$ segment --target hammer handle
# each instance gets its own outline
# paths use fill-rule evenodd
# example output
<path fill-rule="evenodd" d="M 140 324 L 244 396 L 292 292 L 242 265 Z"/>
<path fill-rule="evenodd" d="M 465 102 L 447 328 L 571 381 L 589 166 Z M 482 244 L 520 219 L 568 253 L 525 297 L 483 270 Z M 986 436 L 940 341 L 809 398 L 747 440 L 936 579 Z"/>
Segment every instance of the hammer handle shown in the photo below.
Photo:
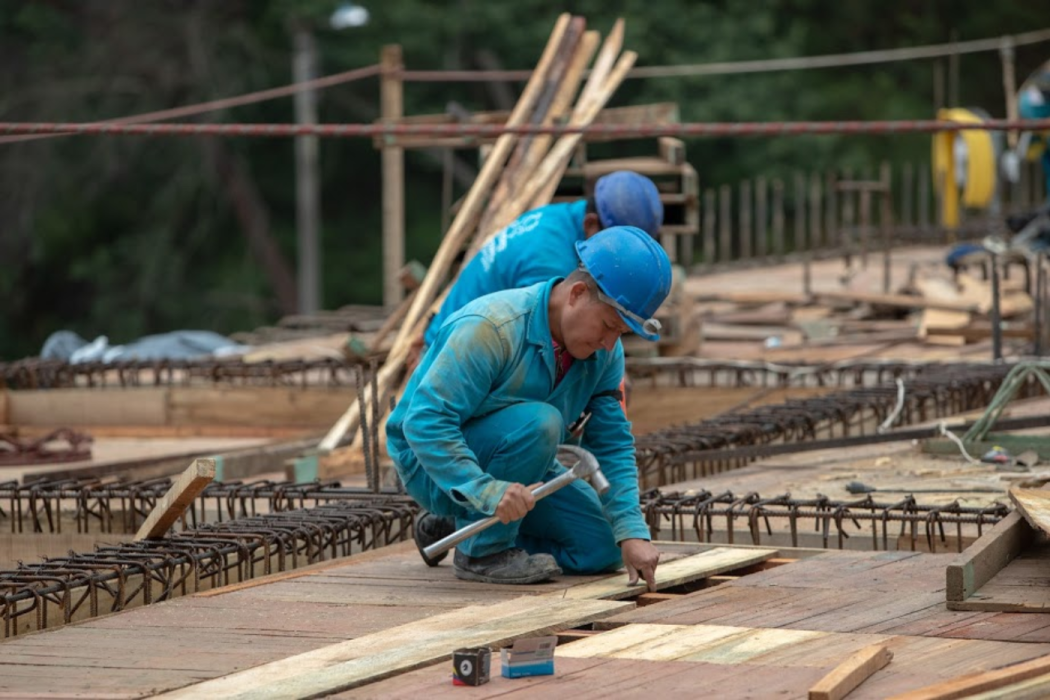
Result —
<path fill-rule="evenodd" d="M 491 516 L 483 520 L 477 521 L 460 529 L 448 536 L 424 549 L 424 553 L 428 558 L 432 558 L 441 553 L 455 546 L 461 542 L 500 522 L 498 516 Z M 535 499 L 539 500 L 562 488 L 578 477 L 570 470 L 539 486 L 531 492 Z"/>

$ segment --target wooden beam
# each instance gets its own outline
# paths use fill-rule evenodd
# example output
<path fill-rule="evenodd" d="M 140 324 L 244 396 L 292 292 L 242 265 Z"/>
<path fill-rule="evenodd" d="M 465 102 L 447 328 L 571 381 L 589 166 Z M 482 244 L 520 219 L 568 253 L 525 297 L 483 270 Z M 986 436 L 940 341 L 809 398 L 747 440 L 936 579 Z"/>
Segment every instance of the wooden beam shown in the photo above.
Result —
<path fill-rule="evenodd" d="M 936 300 L 923 297 L 897 294 L 879 294 L 856 292 L 829 292 L 817 292 L 814 296 L 820 301 L 865 303 L 873 305 L 909 308 L 934 309 L 942 309 L 954 311 L 966 311 L 973 312 L 978 310 L 977 304 L 961 301 Z"/>
<path fill-rule="evenodd" d="M 216 469 L 215 459 L 201 458 L 195 460 L 175 482 L 169 490 L 159 501 L 135 536 L 135 541 L 163 538 L 174 523 L 215 477 Z"/>
<path fill-rule="evenodd" d="M 881 645 L 872 645 L 854 653 L 809 689 L 808 700 L 841 700 L 873 674 L 887 665 L 894 656 L 889 649 Z"/>
<path fill-rule="evenodd" d="M 1033 539 L 1034 532 L 1018 511 L 1013 511 L 952 561 L 946 569 L 946 596 L 949 609 L 953 602 L 965 601 L 1015 558 Z"/>
<path fill-rule="evenodd" d="M 657 126 L 679 123 L 679 106 L 675 101 L 642 105 L 608 108 L 601 110 L 593 123 L 597 125 L 636 125 L 643 124 Z M 438 147 L 449 148 L 476 148 L 494 143 L 497 137 L 480 136 L 458 137 L 436 137 L 405 135 L 393 135 L 388 138 L 384 136 L 374 138 L 374 147 L 381 148 L 388 143 L 405 149 Z M 472 113 L 469 121 L 461 121 L 448 113 L 429 115 L 413 115 L 397 120 L 395 124 L 402 125 L 505 124 L 510 116 L 508 111 Z M 599 142 L 617 140 L 618 137 L 601 134 L 583 134 L 583 142 Z"/>
<path fill-rule="evenodd" d="M 630 609 L 634 604 L 595 600 L 555 600 L 542 596 L 525 596 L 493 605 L 474 605 L 262 665 L 157 696 L 165 698 L 220 698 L 249 697 L 261 699 L 318 697 L 358 687 L 378 680 L 450 658 L 453 650 L 460 647 L 499 646 L 523 636 L 557 633 Z"/>
<path fill-rule="evenodd" d="M 1044 656 L 1032 660 L 991 671 L 970 674 L 894 696 L 888 700 L 952 700 L 969 697 L 974 694 L 999 689 L 1012 684 L 1040 677 L 1050 673 L 1050 656 Z"/>
<path fill-rule="evenodd" d="M 404 264 L 404 149 L 388 143 L 383 145 L 382 152 L 383 304 L 389 309 L 395 308 L 402 298 L 402 289 L 398 274 Z M 403 116 L 403 82 L 400 76 L 403 68 L 401 47 L 397 45 L 385 45 L 381 52 L 382 74 L 380 84 L 381 116 L 383 123 L 390 124 Z"/>

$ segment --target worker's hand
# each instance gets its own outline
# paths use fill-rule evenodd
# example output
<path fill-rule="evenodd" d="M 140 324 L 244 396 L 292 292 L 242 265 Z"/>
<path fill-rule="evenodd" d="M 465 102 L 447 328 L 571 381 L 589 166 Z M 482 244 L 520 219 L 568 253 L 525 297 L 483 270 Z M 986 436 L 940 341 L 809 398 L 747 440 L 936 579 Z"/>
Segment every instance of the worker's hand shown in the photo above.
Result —
<path fill-rule="evenodd" d="M 628 585 L 635 585 L 639 580 L 640 575 L 644 579 L 650 592 L 656 592 L 655 573 L 660 555 L 655 546 L 649 541 L 641 539 L 626 539 L 621 542 L 621 555 L 629 574 Z"/>
<path fill-rule="evenodd" d="M 512 483 L 504 493 L 494 513 L 501 523 L 506 524 L 523 518 L 535 506 L 535 499 L 531 491 L 542 484 L 538 483 L 528 486 L 518 483 Z"/>

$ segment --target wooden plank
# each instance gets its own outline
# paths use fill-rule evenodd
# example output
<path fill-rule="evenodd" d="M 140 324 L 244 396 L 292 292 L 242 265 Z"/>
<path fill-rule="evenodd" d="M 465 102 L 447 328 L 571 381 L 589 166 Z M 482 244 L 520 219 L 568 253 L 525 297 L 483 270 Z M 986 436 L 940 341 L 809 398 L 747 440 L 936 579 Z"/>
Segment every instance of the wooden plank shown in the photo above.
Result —
<path fill-rule="evenodd" d="M 743 549 L 718 548 L 659 565 L 656 572 L 656 590 L 669 588 L 758 563 L 775 557 L 778 552 L 774 549 Z M 648 592 L 644 583 L 629 587 L 625 573 L 590 583 L 578 585 L 550 595 L 554 597 L 569 599 L 601 599 L 614 600 L 632 597 Z"/>
<path fill-rule="evenodd" d="M 950 609 L 952 602 L 964 601 L 985 584 L 1014 558 L 1031 542 L 1034 532 L 1017 511 L 1013 511 L 949 564 L 946 570 L 946 598 Z"/>
<path fill-rule="evenodd" d="M 962 601 L 948 601 L 948 607 L 953 610 L 985 612 L 1050 612 L 1050 587 L 1046 587 L 1046 573 L 1050 568 L 1050 544 L 1042 540 L 1035 544 L 1025 541 L 1033 539 L 1034 532 L 1016 511 L 1011 515 L 1016 515 L 1020 523 L 1019 529 L 1025 530 L 1019 552 L 969 597 Z M 1050 627 L 1050 618 L 1043 625 Z"/>
<path fill-rule="evenodd" d="M 883 645 L 874 645 L 854 653 L 811 688 L 808 694 L 809 700 L 841 700 L 877 671 L 885 667 L 893 657 L 892 652 Z"/>
<path fill-rule="evenodd" d="M 189 467 L 182 473 L 169 490 L 157 503 L 135 536 L 135 540 L 163 538 L 176 520 L 181 517 L 189 506 L 214 478 L 216 473 L 215 459 L 201 458 L 193 461 Z"/>
<path fill-rule="evenodd" d="M 1023 517 L 1034 530 L 1050 533 L 1050 491 L 1046 490 L 1028 489 L 1014 487 L 1009 490 L 1010 497 Z"/>
<path fill-rule="evenodd" d="M 8 421 L 15 425 L 61 425 L 69 427 L 84 425 L 164 425 L 168 423 L 168 400 L 170 389 L 166 387 L 145 387 L 106 390 L 92 389 L 21 390 L 8 392 Z"/>
<path fill-rule="evenodd" d="M 909 692 L 893 696 L 888 700 L 950 700 L 969 697 L 977 693 L 993 690 L 1011 684 L 1039 677 L 1050 673 L 1050 656 L 1045 656 L 992 671 L 970 674 L 944 682 L 931 685 Z"/>
<path fill-rule="evenodd" d="M 976 311 L 976 305 L 971 302 L 930 299 L 923 297 L 898 294 L 879 294 L 858 292 L 822 291 L 815 294 L 820 301 L 863 303 L 880 306 L 886 306 L 906 308 L 937 309 L 943 309 L 955 311 Z"/>
<path fill-rule="evenodd" d="M 600 112 L 593 123 L 604 125 L 671 125 L 679 122 L 679 110 L 676 101 L 651 104 L 606 108 Z M 386 143 L 406 148 L 474 148 L 490 145 L 496 141 L 496 136 L 435 137 L 431 136 L 416 136 L 409 134 L 396 134 L 374 138 L 374 145 L 379 149 Z M 460 123 L 504 125 L 511 114 L 506 111 L 491 112 L 474 112 L 467 122 L 459 122 L 456 117 L 447 113 L 432 115 L 413 115 L 402 118 L 396 123 L 405 125 L 454 124 Z M 615 135 L 599 133 L 588 133 L 583 135 L 583 142 L 601 142 L 622 139 Z"/>
<path fill-rule="evenodd" d="M 816 631 L 783 629 L 767 629 L 720 625 L 632 624 L 607 631 L 558 650 L 557 656 L 581 658 L 604 657 L 656 661 L 688 661 L 698 663 L 729 664 L 734 665 L 756 661 L 760 657 L 810 640 L 828 637 L 829 633 Z"/>
<path fill-rule="evenodd" d="M 271 387 L 189 387 L 171 387 L 169 398 L 169 422 L 176 425 L 217 425 L 260 426 L 275 425 L 323 428 L 335 420 L 356 396 L 356 391 L 348 387 L 338 388 L 318 387 L 306 389 Z"/>
<path fill-rule="evenodd" d="M 597 600 L 553 600 L 549 597 L 525 597 L 489 606 L 471 606 L 253 668 L 160 695 L 166 698 L 224 698 L 241 697 L 264 698 L 307 698 L 349 689 L 448 658 L 454 648 L 474 646 L 499 646 L 521 636 L 543 634 L 579 626 L 628 608 L 634 604 Z"/>
<path fill-rule="evenodd" d="M 1012 684 L 971 696 L 971 700 L 1043 700 L 1050 696 L 1050 673 L 1038 677 Z"/>

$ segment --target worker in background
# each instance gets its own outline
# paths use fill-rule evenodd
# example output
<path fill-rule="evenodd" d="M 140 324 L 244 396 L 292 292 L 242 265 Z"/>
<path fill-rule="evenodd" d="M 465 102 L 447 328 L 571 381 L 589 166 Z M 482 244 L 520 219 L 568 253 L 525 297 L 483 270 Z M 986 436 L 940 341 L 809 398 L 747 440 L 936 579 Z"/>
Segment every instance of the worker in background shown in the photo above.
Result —
<path fill-rule="evenodd" d="M 634 226 L 656 237 L 663 222 L 663 208 L 657 188 L 650 179 L 631 171 L 616 171 L 597 179 L 593 197 L 569 203 L 552 204 L 524 213 L 485 244 L 465 267 L 439 310 L 431 320 L 422 340 L 417 342 L 407 364 L 408 371 L 412 372 L 421 353 L 433 343 L 444 321 L 469 302 L 492 292 L 523 287 L 568 274 L 578 265 L 575 244 L 610 226 Z"/>
<path fill-rule="evenodd" d="M 420 550 L 470 523 L 496 514 L 500 522 L 459 545 L 453 563 L 458 578 L 495 583 L 535 583 L 560 573 L 589 574 L 614 570 L 626 564 L 632 584 L 641 576 L 652 586 L 658 557 L 640 508 L 636 460 L 630 426 L 617 400 L 625 366 L 620 334 L 630 331 L 658 341 L 659 323 L 651 318 L 670 292 L 671 266 L 666 253 L 646 230 L 616 225 L 575 243 L 579 266 L 558 277 L 523 288 L 497 292 L 468 303 L 441 324 L 387 424 L 388 449 L 407 492 L 428 512 L 417 519 L 416 540 Z M 554 456 L 580 414 L 589 416 L 580 446 L 592 452 L 612 487 L 600 498 L 588 484 L 577 481 L 536 502 L 530 489 L 564 471 Z M 424 560 L 435 567 L 445 554 Z"/>

